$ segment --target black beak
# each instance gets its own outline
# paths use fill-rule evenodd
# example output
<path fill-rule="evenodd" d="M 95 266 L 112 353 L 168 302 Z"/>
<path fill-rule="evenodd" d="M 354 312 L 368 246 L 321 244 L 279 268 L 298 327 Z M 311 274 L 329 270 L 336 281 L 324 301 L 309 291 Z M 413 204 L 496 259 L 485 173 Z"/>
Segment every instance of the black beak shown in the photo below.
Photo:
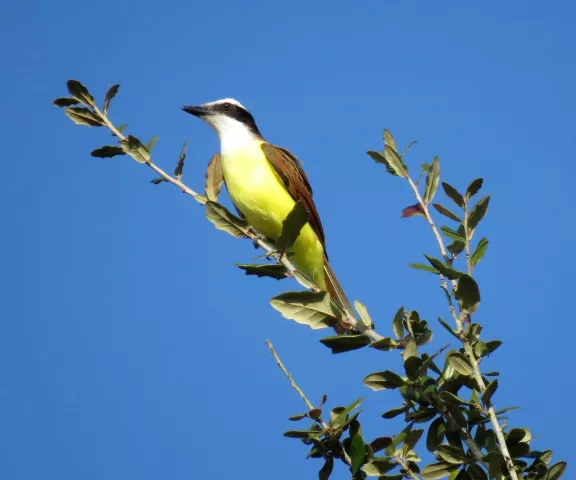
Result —
<path fill-rule="evenodd" d="M 186 112 L 198 117 L 202 117 L 207 115 L 211 112 L 205 107 L 201 106 L 182 106 L 181 109 Z"/>

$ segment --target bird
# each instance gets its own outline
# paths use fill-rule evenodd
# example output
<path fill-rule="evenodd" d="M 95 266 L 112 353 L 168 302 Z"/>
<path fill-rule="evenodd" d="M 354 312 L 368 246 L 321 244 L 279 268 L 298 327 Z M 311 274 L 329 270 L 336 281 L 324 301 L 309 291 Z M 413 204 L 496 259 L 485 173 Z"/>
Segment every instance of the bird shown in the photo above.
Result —
<path fill-rule="evenodd" d="M 319 214 L 313 200 L 313 192 L 301 161 L 290 150 L 268 143 L 260 132 L 253 116 L 240 102 L 231 97 L 195 106 L 181 106 L 182 110 L 206 122 L 219 136 L 224 183 L 234 205 L 247 222 L 260 234 L 273 242 L 280 236 L 283 222 L 298 200 L 303 204 L 308 214 L 308 223 L 304 226 L 292 247 L 288 248 L 289 258 L 298 271 L 302 272 L 320 289 L 329 293 L 331 298 L 340 308 L 353 315 L 353 310 L 328 261 L 325 235 Z"/>

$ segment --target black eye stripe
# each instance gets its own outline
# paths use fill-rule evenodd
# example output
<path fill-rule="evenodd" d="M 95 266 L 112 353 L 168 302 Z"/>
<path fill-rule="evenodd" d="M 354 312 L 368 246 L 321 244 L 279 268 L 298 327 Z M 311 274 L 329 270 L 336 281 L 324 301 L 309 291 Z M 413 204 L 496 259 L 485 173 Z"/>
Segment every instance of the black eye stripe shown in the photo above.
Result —
<path fill-rule="evenodd" d="M 258 135 L 261 135 L 257 127 L 254 119 L 252 115 L 244 108 L 235 104 L 229 102 L 225 102 L 220 104 L 215 105 L 211 108 L 215 111 L 218 112 L 245 124 L 252 132 Z"/>

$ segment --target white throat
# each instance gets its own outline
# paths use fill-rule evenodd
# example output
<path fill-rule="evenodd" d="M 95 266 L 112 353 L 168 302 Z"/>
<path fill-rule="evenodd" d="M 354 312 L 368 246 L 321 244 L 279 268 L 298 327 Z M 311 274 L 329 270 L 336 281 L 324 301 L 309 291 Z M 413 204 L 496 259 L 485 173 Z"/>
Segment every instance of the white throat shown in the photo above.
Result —
<path fill-rule="evenodd" d="M 222 115 L 213 115 L 206 118 L 207 123 L 214 129 L 220 138 L 222 155 L 224 156 L 228 153 L 231 153 L 238 149 L 244 148 L 255 144 L 260 138 L 251 131 L 242 123 L 232 118 Z"/>

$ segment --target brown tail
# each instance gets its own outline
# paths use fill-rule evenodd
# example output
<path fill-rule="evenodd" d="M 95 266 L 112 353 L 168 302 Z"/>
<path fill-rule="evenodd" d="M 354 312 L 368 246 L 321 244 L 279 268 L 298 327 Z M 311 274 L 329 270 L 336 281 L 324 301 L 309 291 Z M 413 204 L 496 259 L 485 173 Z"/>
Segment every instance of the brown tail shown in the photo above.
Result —
<path fill-rule="evenodd" d="M 331 297 L 336 304 L 346 311 L 352 316 L 355 317 L 353 308 L 330 266 L 326 257 L 324 257 L 324 268 L 326 288 Z M 342 325 L 336 325 L 335 329 L 337 333 L 341 333 L 345 330 Z"/>

